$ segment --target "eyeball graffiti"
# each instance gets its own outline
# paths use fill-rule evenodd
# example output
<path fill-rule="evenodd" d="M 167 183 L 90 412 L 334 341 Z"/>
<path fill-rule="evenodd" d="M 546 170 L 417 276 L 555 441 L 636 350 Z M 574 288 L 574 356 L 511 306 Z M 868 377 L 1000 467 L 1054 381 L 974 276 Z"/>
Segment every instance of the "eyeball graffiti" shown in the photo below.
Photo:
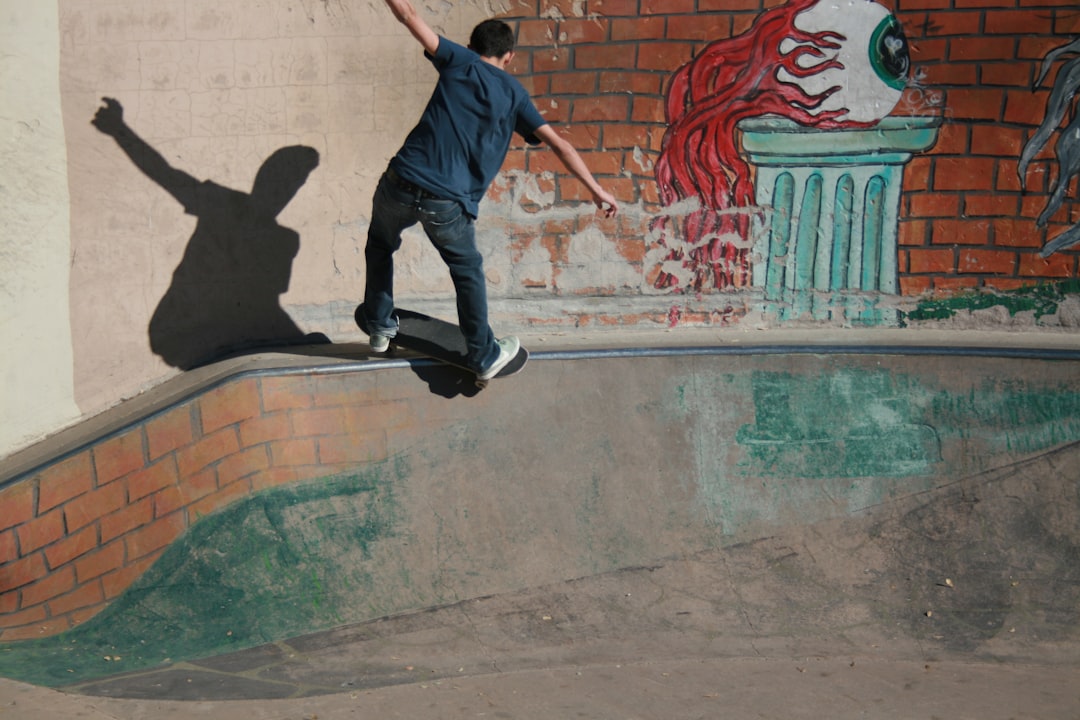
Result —
<path fill-rule="evenodd" d="M 856 122 L 874 122 L 888 115 L 898 102 L 907 81 L 909 66 L 908 44 L 898 21 L 885 7 L 868 0 L 821 0 L 795 18 L 796 27 L 810 33 L 833 33 L 843 38 L 837 41 L 838 48 L 826 49 L 820 54 L 803 54 L 798 61 L 798 67 L 809 71 L 797 76 L 781 68 L 778 73 L 778 80 L 796 85 L 809 95 L 814 96 L 829 93 L 828 99 L 810 111 L 815 114 L 825 111 L 842 111 L 838 119 Z M 789 54 L 800 45 L 789 39 L 781 48 L 782 53 Z"/>

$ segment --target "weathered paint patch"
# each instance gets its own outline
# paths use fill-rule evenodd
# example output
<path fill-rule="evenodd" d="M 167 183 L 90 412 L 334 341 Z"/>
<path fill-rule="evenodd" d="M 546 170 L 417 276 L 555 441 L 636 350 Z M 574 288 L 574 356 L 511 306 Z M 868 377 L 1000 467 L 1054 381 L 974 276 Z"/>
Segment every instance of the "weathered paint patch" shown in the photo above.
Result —
<path fill-rule="evenodd" d="M 403 462 L 391 461 L 354 473 L 266 491 L 202 519 L 168 549 L 153 567 L 114 603 L 90 621 L 61 635 L 0 646 L 0 676 L 48 686 L 61 686 L 114 674 L 234 651 L 360 619 L 358 610 L 379 613 L 378 572 L 366 566 L 372 544 L 392 538 L 401 520 L 392 487 L 407 474 Z"/>
<path fill-rule="evenodd" d="M 809 523 L 854 512 L 937 486 L 941 481 L 986 471 L 1007 461 L 1080 440 L 1080 395 L 1074 385 L 1045 383 L 1038 378 L 972 381 L 970 388 L 946 389 L 936 377 L 922 377 L 857 364 L 817 367 L 819 359 L 799 370 L 752 370 L 720 376 L 683 378 L 672 385 L 673 414 L 690 418 L 693 426 L 712 430 L 693 434 L 700 498 L 711 521 L 729 535 L 763 523 Z M 708 398 L 725 399 L 725 403 L 710 403 Z"/>
<path fill-rule="evenodd" d="M 964 311 L 971 312 L 1001 307 L 1012 316 L 1027 312 L 1032 313 L 1036 322 L 1058 313 L 1060 305 L 1070 296 L 1080 295 L 1080 280 L 1070 280 L 1060 283 L 1050 283 L 1009 291 L 973 293 L 964 293 L 946 298 L 924 300 L 913 309 L 903 313 L 902 321 L 920 321 L 949 319 Z"/>

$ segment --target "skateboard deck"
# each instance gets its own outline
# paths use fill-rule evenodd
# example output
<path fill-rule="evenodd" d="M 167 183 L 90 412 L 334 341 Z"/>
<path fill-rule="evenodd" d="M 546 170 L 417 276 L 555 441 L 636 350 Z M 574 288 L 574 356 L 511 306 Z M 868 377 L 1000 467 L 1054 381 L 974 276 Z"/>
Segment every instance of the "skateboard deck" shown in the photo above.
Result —
<path fill-rule="evenodd" d="M 418 312 L 395 307 L 395 314 L 399 323 L 398 333 L 391 341 L 391 347 L 398 346 L 418 353 L 473 374 L 473 372 L 466 364 L 467 349 L 464 337 L 457 325 Z M 501 378 L 521 372 L 528 360 L 529 354 L 525 348 L 521 347 L 516 355 L 494 378 Z M 355 311 L 354 317 L 359 329 L 370 336 L 364 317 L 362 303 Z M 483 388 L 490 382 L 477 379 L 476 386 Z"/>

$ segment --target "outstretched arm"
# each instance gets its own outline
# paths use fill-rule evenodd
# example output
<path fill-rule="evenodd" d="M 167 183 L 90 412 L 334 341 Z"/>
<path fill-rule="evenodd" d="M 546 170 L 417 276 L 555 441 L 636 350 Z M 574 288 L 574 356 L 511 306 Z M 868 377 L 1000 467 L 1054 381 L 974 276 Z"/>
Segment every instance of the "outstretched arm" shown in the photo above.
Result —
<path fill-rule="evenodd" d="M 409 0 L 385 0 L 397 20 L 406 26 L 412 34 L 421 44 L 428 54 L 434 55 L 439 45 L 439 37 L 419 14 Z"/>
<path fill-rule="evenodd" d="M 535 131 L 535 135 L 551 148 L 567 170 L 580 180 L 591 192 L 595 206 L 603 211 L 605 217 L 612 217 L 618 212 L 618 203 L 612 195 L 601 187 L 589 170 L 581 156 L 571 144 L 556 132 L 550 124 L 546 124 Z"/>
<path fill-rule="evenodd" d="M 126 123 L 123 118 L 123 108 L 117 100 L 107 97 L 102 99 L 103 105 L 98 110 L 91 123 L 101 132 L 112 137 L 141 171 L 156 182 L 187 208 L 193 208 L 195 200 L 195 191 L 199 181 L 187 173 L 172 167 L 159 153 L 137 135 Z"/>

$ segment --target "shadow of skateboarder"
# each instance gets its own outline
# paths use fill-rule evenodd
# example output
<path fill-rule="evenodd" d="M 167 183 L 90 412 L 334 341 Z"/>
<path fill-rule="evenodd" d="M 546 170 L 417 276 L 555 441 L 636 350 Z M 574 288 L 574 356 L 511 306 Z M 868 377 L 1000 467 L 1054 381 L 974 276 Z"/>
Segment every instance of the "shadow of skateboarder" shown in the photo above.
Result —
<path fill-rule="evenodd" d="M 300 248 L 300 234 L 279 224 L 276 219 L 320 162 L 317 150 L 304 146 L 283 147 L 269 156 L 258 171 L 250 193 L 230 189 L 208 180 L 203 182 L 172 166 L 125 123 L 121 103 L 106 97 L 91 123 L 101 132 L 114 138 L 135 165 L 177 200 L 187 213 L 198 218 L 197 226 L 172 277 L 172 283 L 157 306 L 149 325 L 150 349 L 170 365 L 186 370 L 243 350 L 269 346 L 328 343 L 329 339 L 321 333 L 305 334 L 280 306 L 280 296 L 288 290 L 293 261 Z"/>

